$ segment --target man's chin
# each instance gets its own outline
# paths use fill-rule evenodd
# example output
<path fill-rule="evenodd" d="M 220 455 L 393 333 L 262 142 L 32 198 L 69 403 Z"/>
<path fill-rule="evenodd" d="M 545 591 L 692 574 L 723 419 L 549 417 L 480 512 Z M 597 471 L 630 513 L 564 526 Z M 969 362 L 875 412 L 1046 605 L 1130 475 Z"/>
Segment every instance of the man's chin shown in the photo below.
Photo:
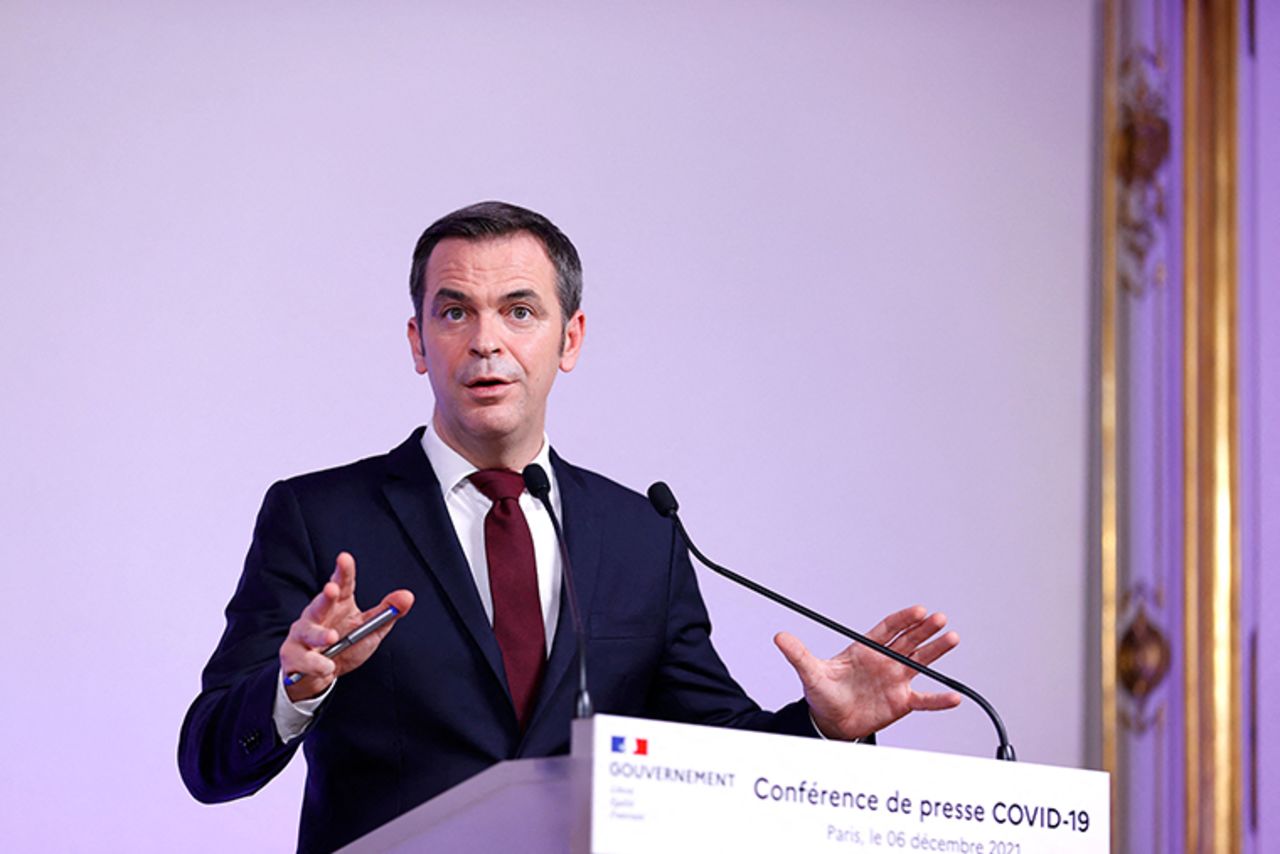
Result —
<path fill-rule="evenodd" d="M 519 415 L 503 407 L 484 407 L 469 413 L 457 426 L 468 440 L 503 444 L 527 431 L 526 425 Z"/>

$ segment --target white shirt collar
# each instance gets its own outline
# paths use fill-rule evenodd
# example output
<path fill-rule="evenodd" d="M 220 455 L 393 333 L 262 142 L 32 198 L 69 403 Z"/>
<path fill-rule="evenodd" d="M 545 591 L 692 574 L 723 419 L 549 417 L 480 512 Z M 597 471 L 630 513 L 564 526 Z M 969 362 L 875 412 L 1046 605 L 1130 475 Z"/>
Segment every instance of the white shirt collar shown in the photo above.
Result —
<path fill-rule="evenodd" d="M 468 477 L 479 469 L 443 441 L 435 431 L 432 423 L 428 421 L 422 437 L 422 447 L 439 481 L 442 493 L 447 497 L 453 491 L 469 483 Z M 555 478 L 550 462 L 550 445 L 544 432 L 542 446 L 532 462 L 541 466 L 555 485 Z"/>

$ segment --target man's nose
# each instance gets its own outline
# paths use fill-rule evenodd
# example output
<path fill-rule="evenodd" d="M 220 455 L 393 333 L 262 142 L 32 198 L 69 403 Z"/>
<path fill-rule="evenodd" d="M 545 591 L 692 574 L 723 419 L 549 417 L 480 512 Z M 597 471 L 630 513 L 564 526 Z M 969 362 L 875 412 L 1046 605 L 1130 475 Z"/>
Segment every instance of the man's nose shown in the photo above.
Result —
<path fill-rule="evenodd" d="M 501 352 L 502 348 L 499 319 L 486 314 L 481 314 L 475 326 L 470 348 L 473 354 L 482 358 L 494 355 Z"/>

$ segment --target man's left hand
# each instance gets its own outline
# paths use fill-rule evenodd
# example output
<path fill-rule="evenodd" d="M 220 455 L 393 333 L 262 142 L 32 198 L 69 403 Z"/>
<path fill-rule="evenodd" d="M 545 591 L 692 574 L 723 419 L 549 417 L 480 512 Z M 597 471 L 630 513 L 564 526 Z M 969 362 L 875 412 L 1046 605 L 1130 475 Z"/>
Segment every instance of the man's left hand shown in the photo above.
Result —
<path fill-rule="evenodd" d="M 923 693 L 913 690 L 910 684 L 917 672 L 855 642 L 832 658 L 824 660 L 812 655 L 796 636 L 783 632 L 775 636 L 775 642 L 799 675 L 815 723 L 824 736 L 834 739 L 850 740 L 870 735 L 913 711 L 950 709 L 958 705 L 963 698 L 956 692 Z M 923 665 L 931 664 L 959 644 L 959 635 L 953 631 L 934 637 L 947 625 L 943 613 L 929 614 L 922 605 L 892 613 L 866 634 L 871 639 Z"/>

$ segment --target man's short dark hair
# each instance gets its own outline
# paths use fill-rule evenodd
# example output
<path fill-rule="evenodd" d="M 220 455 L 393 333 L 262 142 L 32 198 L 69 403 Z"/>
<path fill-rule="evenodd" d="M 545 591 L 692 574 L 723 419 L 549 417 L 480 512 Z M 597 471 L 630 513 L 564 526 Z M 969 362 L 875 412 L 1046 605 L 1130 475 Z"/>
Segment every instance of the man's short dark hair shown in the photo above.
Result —
<path fill-rule="evenodd" d="M 582 289 L 581 262 L 576 249 L 567 236 L 547 218 L 533 211 L 501 201 L 485 201 L 462 208 L 444 216 L 427 228 L 418 241 L 413 254 L 410 278 L 410 291 L 416 317 L 421 324 L 426 270 L 431 252 L 440 241 L 450 238 L 478 241 L 502 237 L 527 232 L 539 240 L 556 270 L 558 299 L 563 315 L 562 322 L 567 323 L 580 306 Z"/>

